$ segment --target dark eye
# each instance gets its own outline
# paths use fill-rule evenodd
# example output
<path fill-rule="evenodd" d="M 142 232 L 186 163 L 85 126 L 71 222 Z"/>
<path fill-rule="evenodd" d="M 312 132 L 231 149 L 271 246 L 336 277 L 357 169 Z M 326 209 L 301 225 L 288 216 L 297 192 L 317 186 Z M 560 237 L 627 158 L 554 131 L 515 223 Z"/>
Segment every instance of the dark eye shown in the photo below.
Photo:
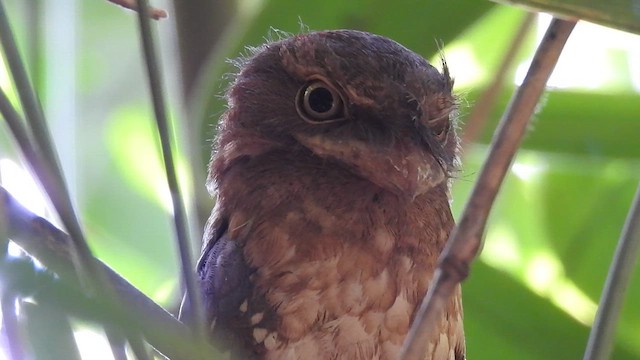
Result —
<path fill-rule="evenodd" d="M 297 110 L 300 116 L 305 120 L 312 123 L 324 123 L 342 120 L 346 117 L 344 111 L 344 104 L 339 92 L 333 86 L 322 80 L 312 80 L 300 89 L 296 101 Z"/>

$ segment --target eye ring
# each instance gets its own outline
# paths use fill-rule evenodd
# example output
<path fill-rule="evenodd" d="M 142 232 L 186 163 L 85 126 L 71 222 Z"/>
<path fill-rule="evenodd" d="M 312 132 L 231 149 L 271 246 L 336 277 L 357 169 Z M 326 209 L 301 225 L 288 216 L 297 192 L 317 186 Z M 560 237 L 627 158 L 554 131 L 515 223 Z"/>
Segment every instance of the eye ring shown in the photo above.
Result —
<path fill-rule="evenodd" d="M 339 91 L 327 81 L 319 78 L 314 78 L 307 82 L 299 91 L 296 97 L 296 108 L 299 114 L 305 121 L 315 124 L 322 124 L 340 121 L 346 118 L 344 101 Z"/>

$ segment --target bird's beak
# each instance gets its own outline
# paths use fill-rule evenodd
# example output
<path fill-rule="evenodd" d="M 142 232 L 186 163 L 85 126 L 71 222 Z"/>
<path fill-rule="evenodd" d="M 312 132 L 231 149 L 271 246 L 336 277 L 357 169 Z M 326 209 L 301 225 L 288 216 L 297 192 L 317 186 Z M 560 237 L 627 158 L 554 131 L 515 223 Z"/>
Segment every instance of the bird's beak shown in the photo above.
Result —
<path fill-rule="evenodd" d="M 365 142 L 352 139 L 342 140 L 328 138 L 321 135 L 297 135 L 296 139 L 306 147 L 322 158 L 329 158 L 343 162 L 364 178 L 369 180 L 379 186 L 389 190 L 402 196 L 407 196 L 412 199 L 421 194 L 442 183 L 446 178 L 444 171 L 435 158 L 430 153 L 409 141 L 399 142 L 388 148 L 381 148 Z"/>

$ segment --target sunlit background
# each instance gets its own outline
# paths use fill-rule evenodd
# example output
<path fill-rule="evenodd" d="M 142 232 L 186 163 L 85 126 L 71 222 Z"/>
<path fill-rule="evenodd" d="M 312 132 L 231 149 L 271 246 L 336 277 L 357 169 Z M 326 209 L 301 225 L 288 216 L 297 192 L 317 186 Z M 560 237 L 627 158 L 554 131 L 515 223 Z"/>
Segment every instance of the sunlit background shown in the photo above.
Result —
<path fill-rule="evenodd" d="M 613 251 L 640 176 L 640 36 L 580 22 L 568 42 L 528 134 L 492 212 L 483 251 L 464 287 L 468 351 L 470 359 L 580 359 Z M 169 199 L 157 144 L 139 46 L 136 15 L 103 1 L 41 1 L 7 0 L 8 13 L 44 105 L 67 178 L 93 250 L 101 259 L 170 311 L 177 310 L 180 290 Z M 437 64 L 436 40 L 445 39 L 444 52 L 460 97 L 460 131 L 480 95 L 495 76 L 499 62 L 525 13 L 518 9 L 475 0 L 457 1 L 457 13 L 433 14 L 425 4 L 407 0 L 395 2 L 393 10 L 329 2 L 320 10 L 285 1 L 239 0 L 237 16 L 213 58 L 218 60 L 202 78 L 213 80 L 204 87 L 207 101 L 198 111 L 186 112 L 180 99 L 180 76 L 172 18 L 157 23 L 171 109 L 176 119 L 181 148 L 178 158 L 179 170 L 187 195 L 203 197 L 206 158 L 193 157 L 193 153 L 207 154 L 215 123 L 222 110 L 219 98 L 225 86 L 220 77 L 231 69 L 221 61 L 239 54 L 243 46 L 259 44 L 270 32 L 269 26 L 289 32 L 300 31 L 300 21 L 312 29 L 349 27 L 373 31 L 396 39 Z M 533 52 L 551 18 L 541 14 L 526 38 L 491 117 L 483 134 L 463 153 L 463 169 L 453 187 L 453 212 L 460 214 L 485 155 L 492 131 L 514 88 L 522 82 Z M 0 181 L 20 202 L 34 212 L 56 222 L 47 201 L 25 167 L 5 126 L 0 133 Z M 637 270 L 618 327 L 614 359 L 640 359 L 640 306 L 640 278 Z M 113 359 L 103 333 L 74 321 L 75 338 L 84 359 Z M 12 93 L 9 75 L 3 66 L 0 70 L 0 86 Z M 11 256 L 23 256 L 18 247 L 10 247 Z M 202 197 L 196 202 L 211 205 L 213 201 Z M 200 225 L 194 225 L 195 236 L 199 237 Z M 166 3 L 156 2 L 156 6 L 171 8 Z M 194 223 L 206 215 L 201 210 Z"/>

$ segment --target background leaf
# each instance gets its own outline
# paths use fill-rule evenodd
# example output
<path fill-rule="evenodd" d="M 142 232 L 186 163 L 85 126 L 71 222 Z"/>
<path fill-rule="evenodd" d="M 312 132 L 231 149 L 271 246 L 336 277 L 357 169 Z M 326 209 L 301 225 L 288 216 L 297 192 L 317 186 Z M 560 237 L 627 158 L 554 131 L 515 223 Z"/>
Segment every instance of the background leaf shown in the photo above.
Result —
<path fill-rule="evenodd" d="M 496 0 L 499 2 L 507 4 L 517 4 L 527 8 L 534 9 L 539 11 L 552 12 L 560 15 L 583 19 L 604 25 L 632 32 L 640 33 L 640 16 L 638 12 L 640 5 L 637 0 L 617 0 L 604 2 L 596 0 Z"/>

